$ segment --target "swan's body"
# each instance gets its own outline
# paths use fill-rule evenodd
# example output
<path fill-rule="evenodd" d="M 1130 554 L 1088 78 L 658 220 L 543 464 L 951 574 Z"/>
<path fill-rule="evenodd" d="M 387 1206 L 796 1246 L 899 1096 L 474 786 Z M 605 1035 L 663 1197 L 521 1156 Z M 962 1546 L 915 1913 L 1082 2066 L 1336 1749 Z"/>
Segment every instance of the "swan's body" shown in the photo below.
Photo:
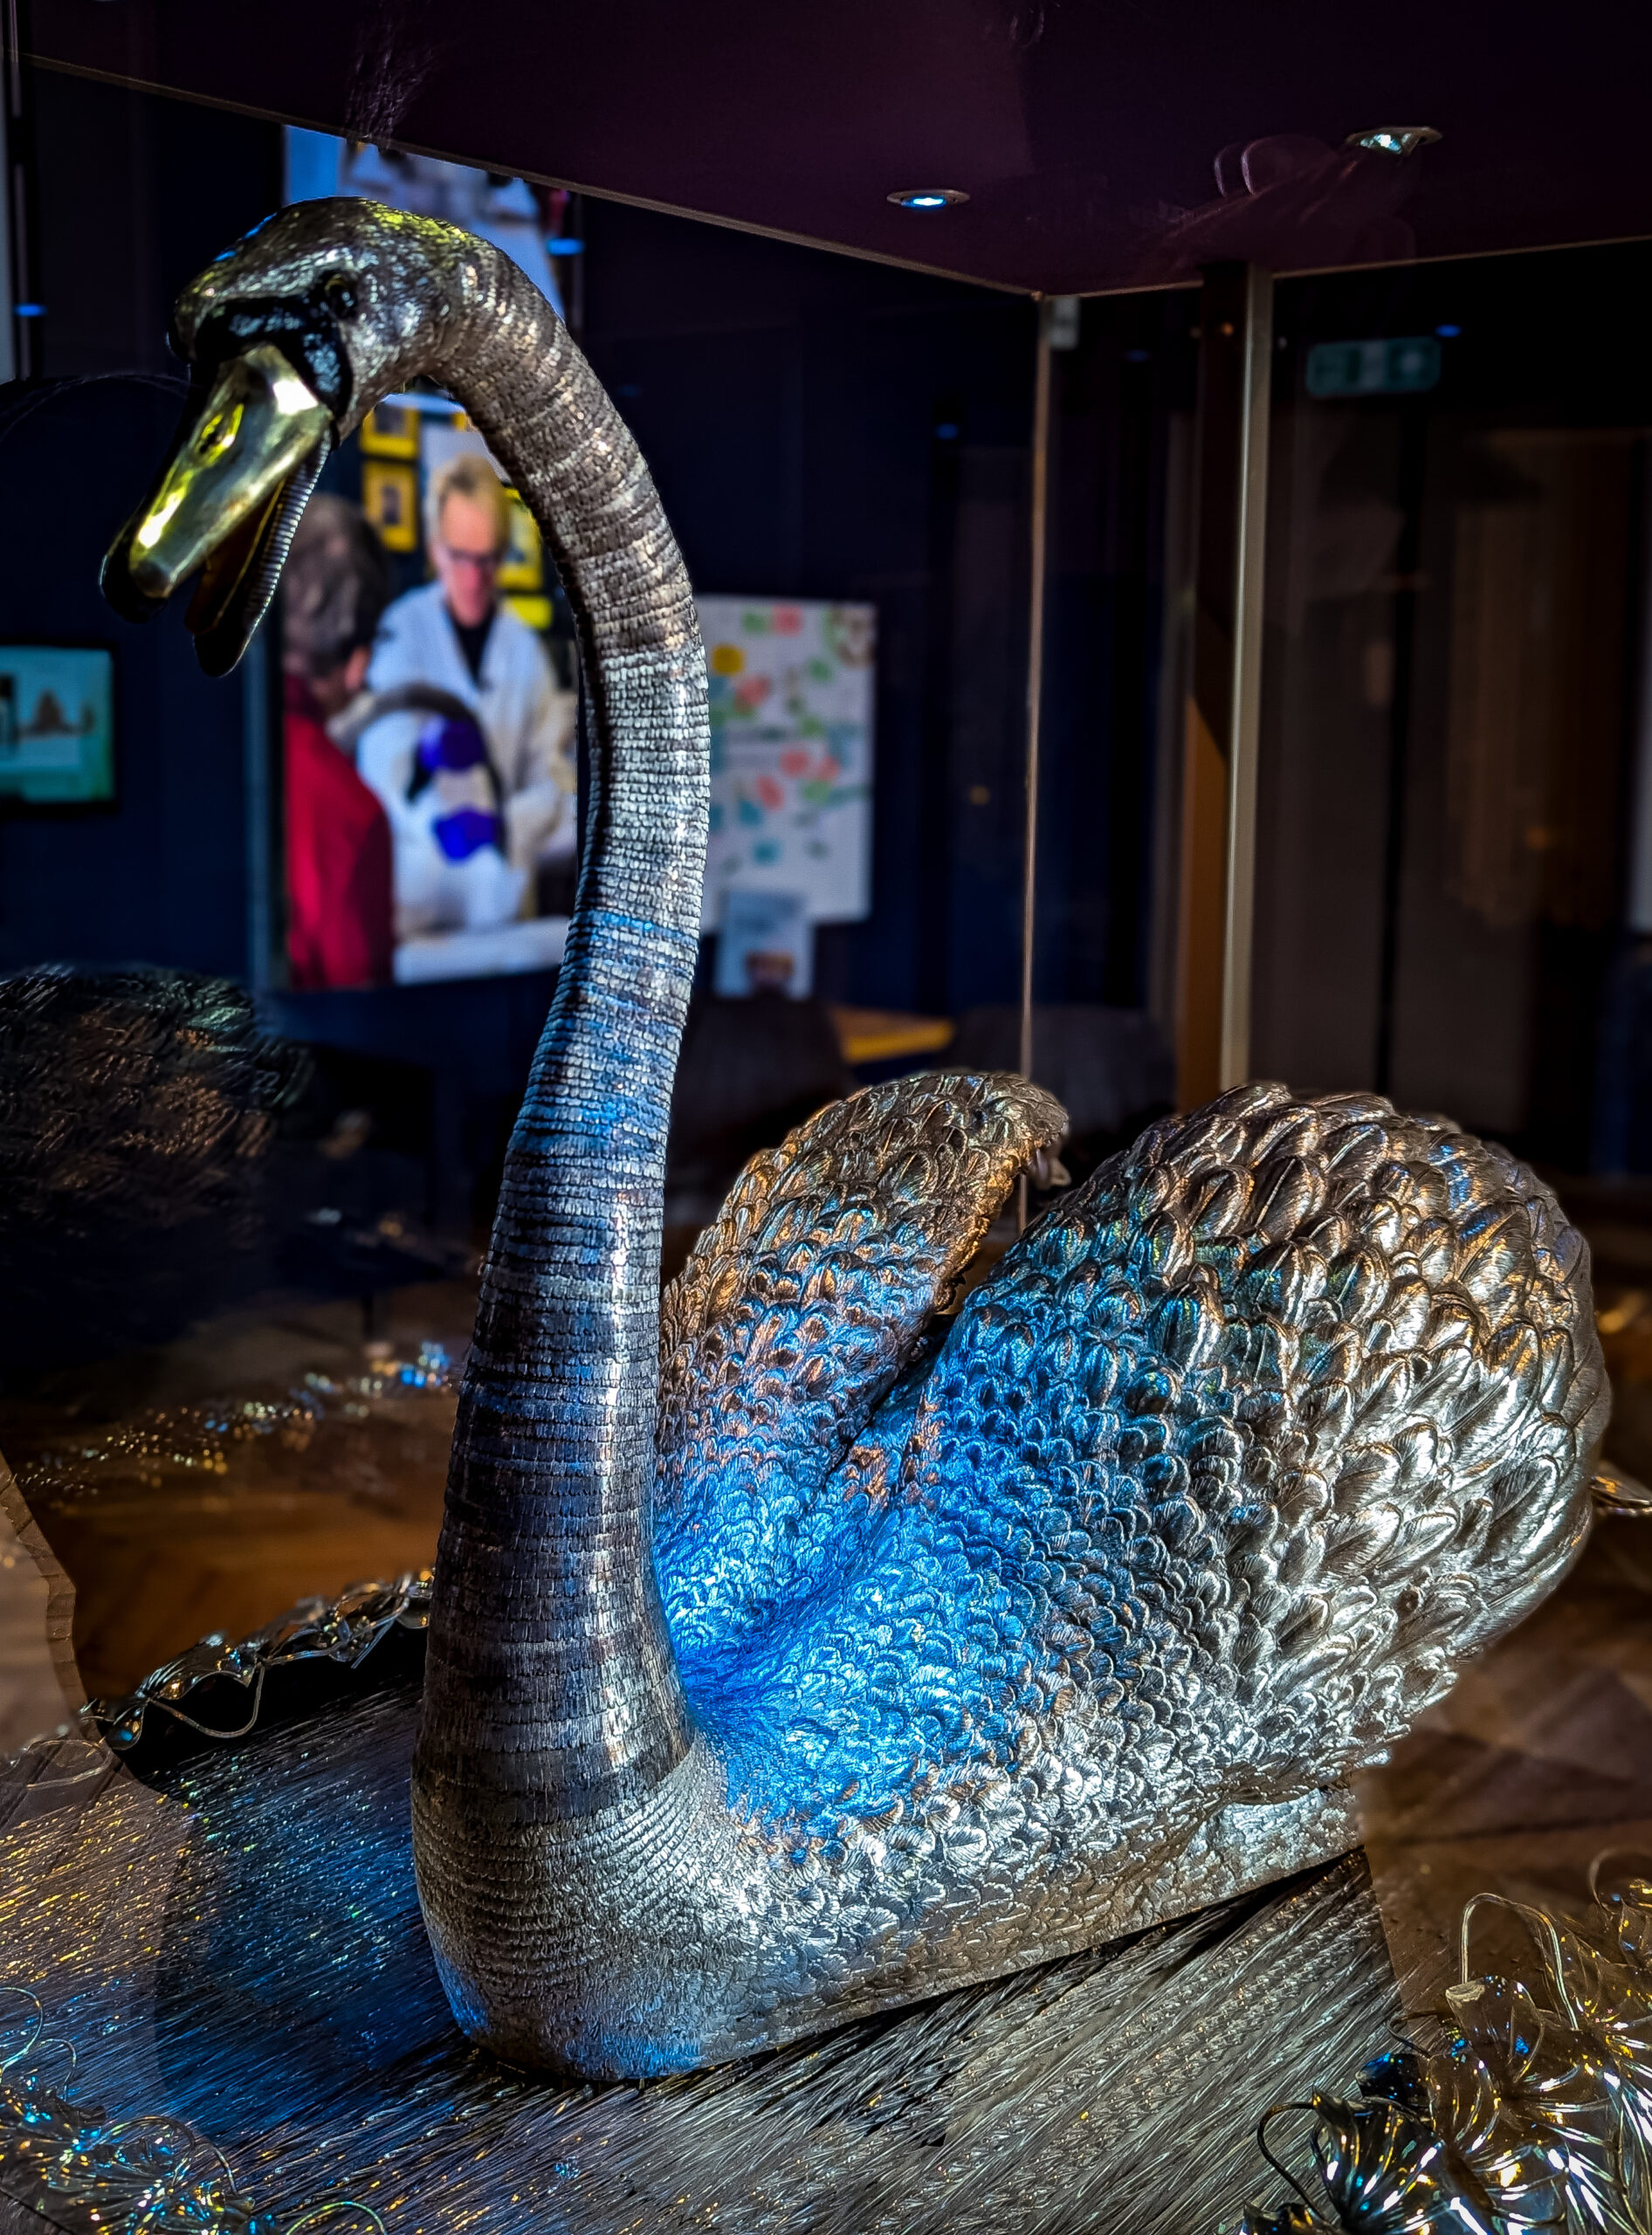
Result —
<path fill-rule="evenodd" d="M 428 372 L 463 402 L 538 516 L 577 612 L 595 727 L 594 791 L 578 905 L 558 994 L 512 1145 L 460 1412 L 437 1576 L 413 1812 L 421 1899 L 444 1984 L 465 2028 L 513 2060 L 637 2074 L 712 2061 L 1100 1940 L 1298 1867 L 1353 1841 L 1343 1784 L 1557 1578 L 1580 1541 L 1605 1395 L 1582 1247 L 1545 1190 L 1504 1153 L 1365 1097 L 1307 1104 L 1256 1087 L 1156 1129 L 1034 1228 L 944 1332 L 931 1324 L 1017 1172 L 1059 1135 L 1061 1111 L 1023 1081 L 956 1074 L 897 1083 L 836 1105 L 747 1172 L 659 1311 L 657 1271 L 666 1112 L 697 940 L 708 757 L 702 659 L 682 565 L 630 437 L 547 305 L 506 258 L 449 228 L 347 201 L 289 210 L 209 270 L 179 304 L 181 345 L 199 359 L 286 349 L 335 433 L 382 395 Z M 167 505 L 219 464 L 197 431 L 110 562 L 144 596 L 167 591 Z M 213 660 L 257 602 L 233 585 L 206 601 Z M 249 581 L 278 554 L 303 464 L 278 486 Z"/>

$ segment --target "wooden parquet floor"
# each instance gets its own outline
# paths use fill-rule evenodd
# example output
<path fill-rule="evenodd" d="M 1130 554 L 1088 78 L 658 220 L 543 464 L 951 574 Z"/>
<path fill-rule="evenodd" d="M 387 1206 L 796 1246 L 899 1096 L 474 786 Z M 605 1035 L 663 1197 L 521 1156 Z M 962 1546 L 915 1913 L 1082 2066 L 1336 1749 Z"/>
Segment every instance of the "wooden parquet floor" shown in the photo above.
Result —
<path fill-rule="evenodd" d="M 0 1443 L 28 1506 L 75 1590 L 73 1641 L 81 1676 L 91 1695 L 115 1695 L 206 1633 L 246 1634 L 304 1598 L 428 1565 L 434 1556 L 453 1414 L 451 1388 L 407 1386 L 396 1373 L 432 1341 L 461 1351 L 474 1313 L 474 1291 L 455 1283 L 397 1291 L 381 1300 L 375 1337 L 366 1340 L 358 1304 L 327 1304 L 269 1317 L 249 1312 L 160 1351 L 114 1361 L 0 1413 Z M 0 1567 L 0 1632 L 9 1626 L 5 1570 Z M 0 1714 L 3 1714 L 3 1650 L 0 1648 Z"/>

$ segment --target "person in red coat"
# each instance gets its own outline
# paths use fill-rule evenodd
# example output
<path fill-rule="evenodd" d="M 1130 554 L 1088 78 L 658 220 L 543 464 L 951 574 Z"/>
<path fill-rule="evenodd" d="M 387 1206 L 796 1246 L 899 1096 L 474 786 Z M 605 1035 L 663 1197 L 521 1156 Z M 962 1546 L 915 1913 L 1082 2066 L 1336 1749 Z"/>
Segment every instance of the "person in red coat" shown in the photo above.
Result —
<path fill-rule="evenodd" d="M 374 640 L 390 592 L 388 565 L 373 531 L 358 512 L 337 497 L 313 498 L 297 532 L 284 576 L 285 785 L 286 817 L 287 940 L 291 985 L 304 989 L 375 985 L 391 980 L 394 947 L 392 841 L 385 809 L 327 728 L 363 687 Z"/>

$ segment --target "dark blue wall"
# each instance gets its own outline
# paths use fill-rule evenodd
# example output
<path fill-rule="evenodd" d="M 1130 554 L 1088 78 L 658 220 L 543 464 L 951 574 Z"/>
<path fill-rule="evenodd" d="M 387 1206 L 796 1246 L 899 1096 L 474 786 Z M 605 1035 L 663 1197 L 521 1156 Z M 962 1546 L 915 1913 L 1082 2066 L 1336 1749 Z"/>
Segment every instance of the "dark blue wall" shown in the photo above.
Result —
<path fill-rule="evenodd" d="M 173 397 L 124 384 L 79 389 L 45 402 L 0 445 L 7 533 L 0 535 L 0 626 L 11 641 L 71 641 L 114 645 L 118 801 L 113 811 L 0 815 L 0 967 L 59 959 L 105 962 L 141 960 L 242 976 L 247 966 L 247 856 L 243 764 L 243 692 L 239 678 L 214 683 L 203 677 L 176 615 L 138 629 L 118 622 L 98 592 L 101 552 L 140 495 L 144 470 L 162 455 L 177 413 Z"/>
<path fill-rule="evenodd" d="M 1036 992 L 1041 1001 L 1145 1005 L 1150 964 L 1155 770 L 1161 722 L 1179 726 L 1180 708 L 1160 692 L 1166 619 L 1175 592 L 1167 585 L 1167 508 L 1188 495 L 1168 471 L 1170 431 L 1178 416 L 1189 430 L 1196 382 L 1196 292 L 1168 292 L 1085 303 L 1078 347 L 1053 355 L 1050 529 L 1042 765 Z"/>
<path fill-rule="evenodd" d="M 0 816 L 0 968 L 52 959 L 154 962 L 240 975 L 246 973 L 248 907 L 241 678 L 210 683 L 200 674 L 177 614 L 141 630 L 115 620 L 97 589 L 100 555 L 158 464 L 176 419 L 177 398 L 153 378 L 177 372 L 164 347 L 166 309 L 179 285 L 228 241 L 266 213 L 278 186 L 279 141 L 275 127 L 48 72 L 29 78 L 38 291 L 47 308 L 34 331 L 45 379 L 86 382 L 10 397 L 0 414 L 0 630 L 8 639 L 107 643 L 115 648 L 118 802 L 111 812 Z"/>

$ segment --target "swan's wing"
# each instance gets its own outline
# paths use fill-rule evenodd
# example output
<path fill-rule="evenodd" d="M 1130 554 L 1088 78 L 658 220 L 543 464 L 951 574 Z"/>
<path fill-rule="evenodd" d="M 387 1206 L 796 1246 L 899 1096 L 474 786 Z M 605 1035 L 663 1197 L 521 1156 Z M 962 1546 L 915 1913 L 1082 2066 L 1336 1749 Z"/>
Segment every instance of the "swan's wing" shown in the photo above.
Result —
<path fill-rule="evenodd" d="M 1609 1399 L 1592 1310 L 1587 1248 L 1547 1189 L 1504 1150 L 1367 1097 L 1298 1102 L 1280 1087 L 1251 1086 L 1187 1118 L 1164 1120 L 1030 1229 L 969 1299 L 927 1379 L 893 1497 L 979 1553 L 981 1605 L 1025 1604 L 1014 1640 L 973 1661 L 1009 1690 L 1029 1665 L 1046 1714 L 1061 1697 L 1157 1723 L 1184 1767 L 1220 1764 L 1222 1730 L 1245 1731 L 1259 1788 L 1332 1779 L 1373 1756 L 1450 1684 L 1466 1656 L 1515 1620 L 1559 1578 L 1588 1525 L 1588 1482 Z M 946 1599 L 965 1623 L 968 1593 L 956 1583 Z"/>
<path fill-rule="evenodd" d="M 1302 1103 L 1278 1088 L 1245 1087 L 1191 1117 L 1166 1120 L 1051 1208 L 970 1295 L 906 1411 L 905 1384 L 877 1414 L 826 1495 L 863 1475 L 878 1517 L 831 1587 L 750 1645 L 726 1699 L 731 1771 L 760 1813 L 831 1837 L 845 1814 L 934 1826 L 926 1798 L 983 1778 L 1011 1819 L 1024 1811 L 1026 1837 L 1145 1853 L 1172 1822 L 1207 1822 L 1229 1804 L 1284 1800 L 1337 1782 L 1379 1753 L 1452 1680 L 1466 1654 L 1511 1624 L 1559 1578 L 1588 1524 L 1588 1477 L 1607 1401 L 1582 1242 L 1545 1187 L 1504 1152 L 1366 1097 Z"/>
<path fill-rule="evenodd" d="M 662 1302 L 655 1558 L 680 1652 L 713 1648 L 766 1626 L 776 1605 L 807 1586 L 849 1518 L 840 1496 L 827 1513 L 817 1496 L 898 1378 L 912 1364 L 929 1320 L 966 1268 L 1017 1174 L 1061 1138 L 1065 1115 L 1050 1096 L 1012 1075 L 940 1071 L 872 1086 L 829 1106 L 748 1165 Z"/>

